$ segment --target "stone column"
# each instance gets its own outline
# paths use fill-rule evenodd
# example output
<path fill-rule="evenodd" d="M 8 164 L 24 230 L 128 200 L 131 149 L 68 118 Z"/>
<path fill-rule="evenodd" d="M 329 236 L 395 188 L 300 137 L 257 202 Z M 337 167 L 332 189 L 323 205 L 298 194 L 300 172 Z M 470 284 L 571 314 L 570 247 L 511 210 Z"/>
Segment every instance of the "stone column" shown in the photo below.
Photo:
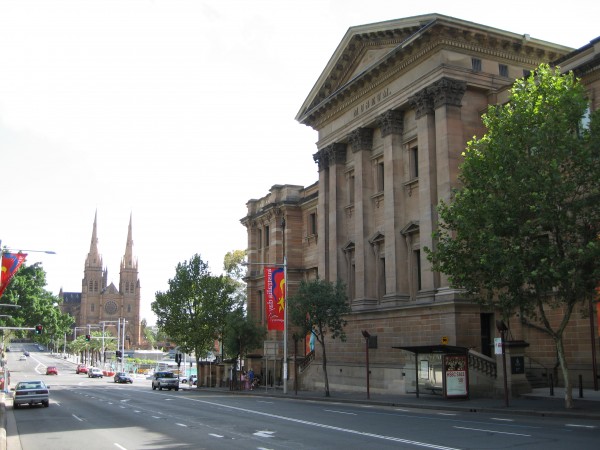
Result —
<path fill-rule="evenodd" d="M 354 305 L 359 307 L 368 305 L 376 302 L 375 293 L 376 280 L 375 275 L 375 261 L 368 240 L 373 218 L 372 212 L 371 197 L 374 192 L 374 183 L 370 155 L 373 143 L 373 130 L 369 128 L 361 128 L 353 131 L 349 137 L 354 158 L 355 192 L 354 215 L 353 213 L 355 242 L 355 294 Z"/>
<path fill-rule="evenodd" d="M 403 122 L 404 112 L 396 110 L 389 110 L 378 117 L 378 124 L 380 128 L 383 143 L 384 165 L 384 216 L 386 291 L 383 302 L 395 302 L 399 299 L 401 290 L 401 281 L 400 272 L 401 262 L 406 261 L 407 257 L 406 245 L 400 239 L 401 220 L 403 208 L 402 199 L 403 160 L 402 144 Z M 407 292 L 406 285 L 403 292 Z"/>
<path fill-rule="evenodd" d="M 320 278 L 327 280 L 329 279 L 329 256 L 327 251 L 329 244 L 329 238 L 328 234 L 329 230 L 328 212 L 329 208 L 329 161 L 327 157 L 326 149 L 322 149 L 313 155 L 314 160 L 318 165 L 319 178 L 318 183 L 319 198 L 318 196 L 317 214 L 319 219 L 317 225 L 317 231 L 319 238 L 317 243 L 318 253 L 318 273 Z"/>
<path fill-rule="evenodd" d="M 418 136 L 419 211 L 419 238 L 420 244 L 421 290 L 419 296 L 433 298 L 438 284 L 438 275 L 432 271 L 431 265 L 427 259 L 424 247 L 433 248 L 432 233 L 435 228 L 435 210 L 437 203 L 436 156 L 435 121 L 432 97 L 426 88 L 409 98 L 410 103 L 414 107 L 417 124 Z"/>
<path fill-rule="evenodd" d="M 437 190 L 438 201 L 450 201 L 452 191 L 457 185 L 460 156 L 465 147 L 461 114 L 461 102 L 466 90 L 466 82 L 448 78 L 444 78 L 428 88 L 433 99 L 435 112 L 436 148 Z M 439 287 L 449 289 L 449 280 L 445 274 L 440 274 L 440 280 Z M 437 210 L 435 216 L 435 226 L 437 226 Z"/>

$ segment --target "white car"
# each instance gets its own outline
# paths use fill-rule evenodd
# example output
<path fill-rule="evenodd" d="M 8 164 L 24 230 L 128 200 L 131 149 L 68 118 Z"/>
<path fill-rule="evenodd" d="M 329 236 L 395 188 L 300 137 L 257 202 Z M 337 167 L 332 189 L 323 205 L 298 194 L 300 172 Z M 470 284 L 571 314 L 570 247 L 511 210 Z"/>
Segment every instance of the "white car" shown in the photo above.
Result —
<path fill-rule="evenodd" d="M 43 381 L 31 380 L 20 382 L 12 390 L 14 390 L 13 405 L 14 409 L 16 409 L 23 405 L 27 404 L 31 406 L 40 403 L 45 407 L 49 407 L 49 387 Z"/>
<path fill-rule="evenodd" d="M 89 368 L 88 373 L 88 377 L 93 378 L 103 378 L 103 372 L 98 368 L 94 368 L 96 367 L 92 368 Z"/>
<path fill-rule="evenodd" d="M 20 361 L 26 361 L 27 359 L 28 358 L 24 355 L 20 355 L 19 360 Z"/>

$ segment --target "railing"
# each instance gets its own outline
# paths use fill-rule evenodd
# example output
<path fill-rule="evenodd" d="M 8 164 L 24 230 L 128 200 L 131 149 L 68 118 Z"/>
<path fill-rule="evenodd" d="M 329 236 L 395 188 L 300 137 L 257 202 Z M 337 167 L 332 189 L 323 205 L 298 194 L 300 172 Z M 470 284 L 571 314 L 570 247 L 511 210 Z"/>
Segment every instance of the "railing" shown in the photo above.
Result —
<path fill-rule="evenodd" d="M 313 350 L 304 357 L 298 365 L 299 374 L 300 373 L 302 373 L 305 369 L 309 367 L 311 363 L 314 359 L 315 358 L 315 354 L 314 350 Z"/>
<path fill-rule="evenodd" d="M 492 359 L 482 354 L 475 352 L 471 350 L 468 354 L 469 366 L 493 378 L 497 378 L 497 367 L 496 362 Z"/>

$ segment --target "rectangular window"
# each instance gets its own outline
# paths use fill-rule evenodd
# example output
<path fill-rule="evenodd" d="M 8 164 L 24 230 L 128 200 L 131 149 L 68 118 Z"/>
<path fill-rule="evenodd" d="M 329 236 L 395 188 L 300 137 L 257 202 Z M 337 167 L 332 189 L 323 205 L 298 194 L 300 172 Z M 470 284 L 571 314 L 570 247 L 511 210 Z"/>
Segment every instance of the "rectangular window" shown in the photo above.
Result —
<path fill-rule="evenodd" d="M 262 231 L 263 230 L 259 229 L 257 231 L 257 246 L 259 249 L 263 247 L 262 242 Z"/>
<path fill-rule="evenodd" d="M 268 247 L 270 244 L 270 228 L 269 226 L 265 226 L 265 247 Z"/>
<path fill-rule="evenodd" d="M 384 176 L 384 165 L 383 161 L 379 161 L 377 165 L 377 182 L 378 192 L 383 192 L 384 190 L 385 183 Z"/>
<path fill-rule="evenodd" d="M 416 277 L 417 291 L 420 291 L 422 287 L 421 269 L 420 250 L 416 250 L 415 252 L 416 264 Z"/>
<path fill-rule="evenodd" d="M 523 76 L 525 79 L 529 78 L 530 74 L 531 76 L 531 71 L 527 69 L 524 69 L 523 72 Z"/>
<path fill-rule="evenodd" d="M 355 200 L 355 189 L 354 182 L 355 184 L 355 179 L 354 175 L 350 175 L 348 181 L 348 187 L 349 203 L 350 205 L 354 204 Z"/>
<path fill-rule="evenodd" d="M 418 178 L 419 174 L 419 166 L 418 151 L 418 147 L 413 147 L 410 151 L 410 156 L 411 178 Z"/>
<path fill-rule="evenodd" d="M 263 297 L 263 291 L 259 289 L 257 293 L 258 297 L 258 310 L 257 319 L 258 323 L 263 324 L 264 324 L 265 310 L 264 300 Z"/>
<path fill-rule="evenodd" d="M 311 213 L 309 216 L 309 234 L 313 235 L 317 234 L 317 220 L 316 213 Z"/>
<path fill-rule="evenodd" d="M 508 77 L 508 66 L 504 64 L 499 64 L 499 75 L 503 77 Z"/>
<path fill-rule="evenodd" d="M 379 297 L 381 300 L 386 293 L 386 286 L 385 259 L 386 258 L 382 257 L 379 260 Z"/>
<path fill-rule="evenodd" d="M 477 58 L 472 58 L 472 70 L 475 72 L 481 72 L 482 70 L 482 63 L 481 59 Z"/>

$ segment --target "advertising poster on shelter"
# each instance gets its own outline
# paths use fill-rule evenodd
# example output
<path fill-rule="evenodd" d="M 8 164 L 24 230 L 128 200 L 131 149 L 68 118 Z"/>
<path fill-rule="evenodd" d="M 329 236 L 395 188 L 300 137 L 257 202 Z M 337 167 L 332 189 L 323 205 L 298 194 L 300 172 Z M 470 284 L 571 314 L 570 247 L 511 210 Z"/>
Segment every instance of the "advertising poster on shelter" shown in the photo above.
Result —
<path fill-rule="evenodd" d="M 468 397 L 468 361 L 466 355 L 444 355 L 444 368 L 446 397 Z"/>

